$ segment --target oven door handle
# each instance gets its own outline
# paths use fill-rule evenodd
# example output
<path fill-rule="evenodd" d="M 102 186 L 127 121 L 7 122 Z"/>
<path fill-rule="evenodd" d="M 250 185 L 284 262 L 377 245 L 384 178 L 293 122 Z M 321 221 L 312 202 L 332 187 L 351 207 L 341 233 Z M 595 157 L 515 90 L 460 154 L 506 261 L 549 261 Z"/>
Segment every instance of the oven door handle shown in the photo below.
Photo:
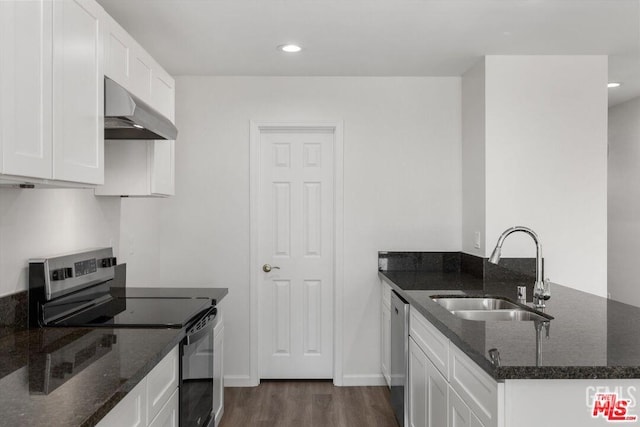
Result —
<path fill-rule="evenodd" d="M 193 333 L 186 335 L 186 345 L 191 345 L 201 340 L 205 337 L 210 334 L 214 327 L 215 321 L 214 323 L 215 315 L 215 308 L 211 309 L 203 316 L 209 316 L 213 311 L 214 317 L 206 323 L 206 325 L 197 331 Z"/>

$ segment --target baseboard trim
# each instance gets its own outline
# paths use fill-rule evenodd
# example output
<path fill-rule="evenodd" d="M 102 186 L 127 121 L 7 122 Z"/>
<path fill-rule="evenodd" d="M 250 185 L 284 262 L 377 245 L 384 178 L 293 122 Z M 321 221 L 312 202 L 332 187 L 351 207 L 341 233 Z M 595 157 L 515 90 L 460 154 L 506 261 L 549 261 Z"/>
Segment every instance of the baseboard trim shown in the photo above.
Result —
<path fill-rule="evenodd" d="M 369 375 L 343 375 L 340 386 L 386 386 L 387 384 L 383 375 L 381 374 L 371 374 Z M 254 387 L 259 385 L 252 381 L 250 375 L 226 375 L 224 378 L 224 387 Z"/>
<path fill-rule="evenodd" d="M 386 382 L 382 374 L 371 374 L 369 375 L 343 375 L 342 382 L 342 386 L 385 386 Z"/>
<path fill-rule="evenodd" d="M 254 387 L 258 385 L 251 381 L 251 377 L 248 375 L 224 375 L 224 387 Z"/>

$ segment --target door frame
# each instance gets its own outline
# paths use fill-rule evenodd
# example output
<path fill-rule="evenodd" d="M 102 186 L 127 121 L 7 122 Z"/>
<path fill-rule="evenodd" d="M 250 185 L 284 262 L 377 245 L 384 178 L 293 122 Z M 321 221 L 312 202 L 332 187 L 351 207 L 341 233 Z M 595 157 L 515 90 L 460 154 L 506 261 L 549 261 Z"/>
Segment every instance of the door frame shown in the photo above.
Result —
<path fill-rule="evenodd" d="M 260 312 L 259 267 L 261 263 L 259 259 L 259 203 L 261 191 L 260 180 L 260 137 L 263 130 L 276 131 L 315 130 L 332 131 L 334 138 L 334 171 L 333 175 L 334 191 L 334 242 L 333 254 L 334 258 L 333 297 L 333 383 L 337 386 L 343 385 L 342 334 L 343 313 L 344 235 L 343 172 L 343 121 L 293 122 L 284 122 L 258 121 L 250 120 L 250 266 L 250 371 L 249 386 L 256 386 L 260 384 L 260 369 L 259 365 L 260 347 L 259 326 Z"/>

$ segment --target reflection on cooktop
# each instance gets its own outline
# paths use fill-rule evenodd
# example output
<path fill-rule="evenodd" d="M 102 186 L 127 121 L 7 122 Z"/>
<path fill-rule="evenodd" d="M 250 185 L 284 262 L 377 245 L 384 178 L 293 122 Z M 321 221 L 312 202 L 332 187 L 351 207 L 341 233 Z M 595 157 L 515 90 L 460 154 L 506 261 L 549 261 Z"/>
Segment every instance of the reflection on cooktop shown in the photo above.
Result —
<path fill-rule="evenodd" d="M 29 390 L 31 394 L 48 394 L 56 389 L 81 372 L 87 367 L 111 351 L 112 347 L 117 343 L 117 338 L 112 330 L 74 330 L 70 332 L 66 329 L 57 329 L 58 333 L 48 330 L 33 331 L 39 334 L 38 340 L 33 342 L 29 351 Z"/>

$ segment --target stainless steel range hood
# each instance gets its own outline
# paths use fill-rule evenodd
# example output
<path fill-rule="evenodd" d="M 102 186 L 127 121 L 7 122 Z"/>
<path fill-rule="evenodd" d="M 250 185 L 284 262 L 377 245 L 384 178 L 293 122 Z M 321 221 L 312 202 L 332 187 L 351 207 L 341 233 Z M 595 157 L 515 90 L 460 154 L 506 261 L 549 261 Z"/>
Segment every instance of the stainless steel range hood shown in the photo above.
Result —
<path fill-rule="evenodd" d="M 104 121 L 105 129 L 104 136 L 105 140 L 112 139 L 145 140 L 157 140 L 162 139 L 175 140 L 177 136 L 177 129 L 170 120 L 112 80 L 105 76 L 105 117 Z"/>

